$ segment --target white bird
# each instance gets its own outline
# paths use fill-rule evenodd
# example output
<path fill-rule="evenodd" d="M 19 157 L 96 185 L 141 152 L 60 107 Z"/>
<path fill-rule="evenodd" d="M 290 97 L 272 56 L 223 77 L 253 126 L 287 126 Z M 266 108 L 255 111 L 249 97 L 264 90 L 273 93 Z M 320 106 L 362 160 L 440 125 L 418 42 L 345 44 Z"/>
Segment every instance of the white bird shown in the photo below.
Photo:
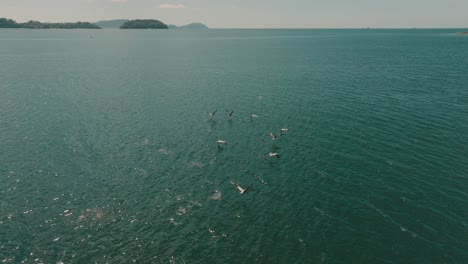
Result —
<path fill-rule="evenodd" d="M 241 187 L 238 183 L 233 183 L 235 186 L 239 191 L 241 195 L 245 193 L 246 192 L 251 188 L 252 184 L 246 188 L 245 189 Z"/>
<path fill-rule="evenodd" d="M 277 153 L 271 152 L 267 155 L 269 155 L 269 157 L 275 157 L 280 158 L 279 154 Z"/>
<path fill-rule="evenodd" d="M 217 111 L 216 109 L 214 112 L 209 112 L 210 118 L 214 116 Z"/>
<path fill-rule="evenodd" d="M 281 128 L 280 132 L 281 130 L 281 133 L 287 132 L 289 130 L 286 128 Z"/>
<path fill-rule="evenodd" d="M 271 140 L 276 140 L 278 136 L 279 135 L 276 135 L 271 132 L 270 134 L 269 132 L 269 136 L 273 139 Z"/>
<path fill-rule="evenodd" d="M 218 145 L 222 144 L 223 145 L 227 145 L 228 144 L 227 141 L 223 140 L 218 140 L 217 143 Z"/>
<path fill-rule="evenodd" d="M 254 114 L 251 114 L 251 119 L 256 118 L 260 117 L 259 116 Z"/>

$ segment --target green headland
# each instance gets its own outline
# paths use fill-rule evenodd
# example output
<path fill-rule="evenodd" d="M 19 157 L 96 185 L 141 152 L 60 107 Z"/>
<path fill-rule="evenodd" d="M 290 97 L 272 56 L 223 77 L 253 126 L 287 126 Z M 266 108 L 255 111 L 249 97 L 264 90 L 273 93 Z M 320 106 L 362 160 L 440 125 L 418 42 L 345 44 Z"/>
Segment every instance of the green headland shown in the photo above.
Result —
<path fill-rule="evenodd" d="M 24 23 L 18 23 L 11 19 L 4 18 L 0 18 L 0 28 L 17 28 L 40 29 L 54 29 L 52 28 L 61 29 L 102 29 L 99 26 L 89 22 L 62 23 L 44 23 L 37 21 L 32 20 Z"/>

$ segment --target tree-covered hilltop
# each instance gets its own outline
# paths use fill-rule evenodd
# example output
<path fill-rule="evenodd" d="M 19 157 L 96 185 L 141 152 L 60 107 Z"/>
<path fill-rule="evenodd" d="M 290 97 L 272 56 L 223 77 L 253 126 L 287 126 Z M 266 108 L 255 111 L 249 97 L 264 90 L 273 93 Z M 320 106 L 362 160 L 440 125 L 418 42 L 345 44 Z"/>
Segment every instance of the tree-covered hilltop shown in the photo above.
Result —
<path fill-rule="evenodd" d="M 168 29 L 168 26 L 160 21 L 151 19 L 143 19 L 141 20 L 132 20 L 125 23 L 119 28 L 123 29 Z"/>
<path fill-rule="evenodd" d="M 101 29 L 101 27 L 91 23 L 87 22 L 65 23 L 44 23 L 36 21 L 29 21 L 25 23 L 18 23 L 13 20 L 4 18 L 0 18 L 0 28 L 17 28 L 40 29 Z"/>
<path fill-rule="evenodd" d="M 9 19 L 4 18 L 0 18 L 0 28 L 19 28 L 19 24 L 17 23 L 16 22 L 16 21 Z"/>

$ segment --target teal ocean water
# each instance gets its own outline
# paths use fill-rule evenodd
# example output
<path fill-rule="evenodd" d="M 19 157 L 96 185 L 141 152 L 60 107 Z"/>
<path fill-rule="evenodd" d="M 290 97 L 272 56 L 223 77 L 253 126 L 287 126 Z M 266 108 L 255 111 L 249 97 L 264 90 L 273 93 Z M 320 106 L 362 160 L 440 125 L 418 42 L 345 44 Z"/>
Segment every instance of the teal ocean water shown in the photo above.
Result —
<path fill-rule="evenodd" d="M 468 37 L 454 35 L 457 30 L 209 30 L 205 31 L 97 30 L 0 30 L 0 262 L 5 263 L 454 263 L 468 263 Z M 252 187 L 243 196 L 231 183 Z M 279 133 L 281 128 L 289 129 L 274 141 L 268 133 Z M 218 147 L 216 141 L 225 139 L 229 145 Z M 269 152 L 277 152 L 281 158 L 268 157 Z M 234 111 L 232 118 L 227 118 L 226 109 Z M 218 110 L 211 119 L 207 113 Z"/>

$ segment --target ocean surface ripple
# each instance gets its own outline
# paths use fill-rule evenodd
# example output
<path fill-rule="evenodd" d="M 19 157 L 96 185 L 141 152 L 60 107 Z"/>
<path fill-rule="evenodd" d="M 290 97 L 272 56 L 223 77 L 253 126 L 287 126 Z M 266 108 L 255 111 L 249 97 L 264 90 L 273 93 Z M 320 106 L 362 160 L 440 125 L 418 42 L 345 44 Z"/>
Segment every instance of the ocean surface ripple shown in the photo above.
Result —
<path fill-rule="evenodd" d="M 465 85 L 468 68 L 468 38 L 452 34 L 455 30 L 239 30 L 175 31 L 0 30 L 0 252 L 0 262 L 5 263 L 406 263 L 468 263 L 468 90 Z M 242 196 L 231 182 L 253 187 Z M 285 127 L 289 129 L 275 141 L 268 134 Z M 220 138 L 229 142 L 225 147 L 215 144 Z M 279 152 L 280 159 L 267 157 L 270 152 Z M 234 110 L 232 119 L 228 119 L 225 109 Z M 219 110 L 211 119 L 207 113 Z"/>

